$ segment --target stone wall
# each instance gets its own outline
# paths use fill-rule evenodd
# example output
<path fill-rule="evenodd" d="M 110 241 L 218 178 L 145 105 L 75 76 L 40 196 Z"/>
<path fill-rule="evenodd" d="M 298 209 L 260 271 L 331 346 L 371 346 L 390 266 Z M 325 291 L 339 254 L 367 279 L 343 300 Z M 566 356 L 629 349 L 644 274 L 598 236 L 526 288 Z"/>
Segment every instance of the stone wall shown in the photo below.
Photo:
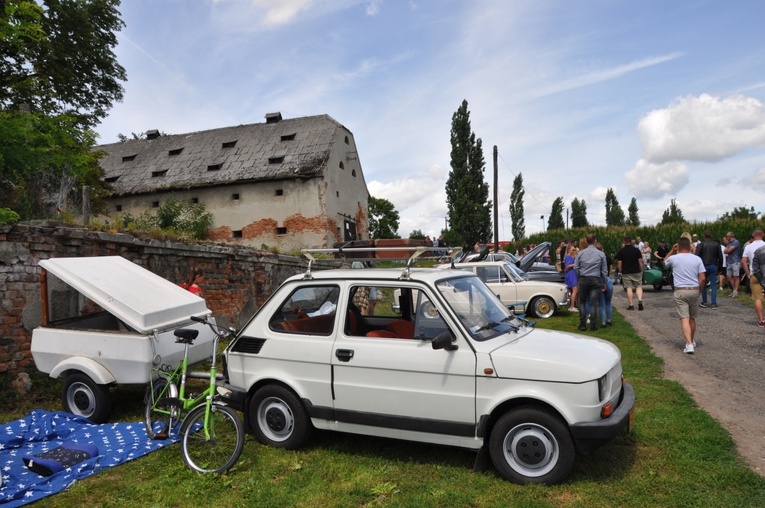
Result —
<path fill-rule="evenodd" d="M 22 372 L 34 370 L 34 363 L 30 351 L 32 330 L 41 324 L 40 272 L 39 260 L 54 257 L 78 257 L 119 255 L 171 281 L 179 283 L 186 279 L 193 266 L 203 269 L 206 281 L 203 286 L 207 305 L 221 325 L 240 327 L 288 276 L 305 271 L 308 262 L 304 259 L 276 254 L 236 245 L 204 244 L 188 244 L 137 238 L 130 235 L 99 232 L 51 221 L 35 221 L 13 225 L 0 225 L 0 376 L 9 378 Z"/>

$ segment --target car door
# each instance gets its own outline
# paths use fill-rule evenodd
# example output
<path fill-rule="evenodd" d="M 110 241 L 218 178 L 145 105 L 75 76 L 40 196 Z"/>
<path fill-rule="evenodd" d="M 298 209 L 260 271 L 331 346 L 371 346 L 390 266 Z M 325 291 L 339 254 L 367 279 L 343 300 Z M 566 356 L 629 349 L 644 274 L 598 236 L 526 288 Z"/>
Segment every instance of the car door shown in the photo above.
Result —
<path fill-rule="evenodd" d="M 345 326 L 337 336 L 332 360 L 335 419 L 342 422 L 393 429 L 465 436 L 474 436 L 476 420 L 475 409 L 476 360 L 474 352 L 463 338 L 457 338 L 457 348 L 434 350 L 431 343 L 434 336 L 443 333 L 454 333 L 453 326 L 443 319 L 430 293 L 414 286 L 395 286 L 377 285 L 375 289 L 378 296 L 375 317 L 359 316 L 351 318 L 360 322 Z M 385 312 L 390 312 L 390 329 L 404 321 L 414 326 L 411 333 L 398 333 L 415 336 L 406 338 L 392 337 L 381 329 L 369 330 L 368 325 L 381 326 Z M 381 296 L 389 295 L 392 302 L 394 294 L 399 295 L 401 309 L 399 315 Z M 350 305 L 348 313 L 354 315 Z"/>

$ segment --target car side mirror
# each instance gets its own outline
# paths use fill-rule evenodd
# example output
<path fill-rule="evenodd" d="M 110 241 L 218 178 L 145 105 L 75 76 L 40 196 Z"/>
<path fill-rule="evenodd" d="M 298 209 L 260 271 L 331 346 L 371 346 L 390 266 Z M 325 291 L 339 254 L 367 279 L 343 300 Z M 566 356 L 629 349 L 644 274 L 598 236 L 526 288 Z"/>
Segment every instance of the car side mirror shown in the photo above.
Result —
<path fill-rule="evenodd" d="M 453 351 L 458 349 L 458 346 L 454 343 L 455 339 L 452 335 L 450 331 L 446 331 L 436 336 L 432 341 L 432 348 L 435 350 L 443 349 L 447 351 Z"/>

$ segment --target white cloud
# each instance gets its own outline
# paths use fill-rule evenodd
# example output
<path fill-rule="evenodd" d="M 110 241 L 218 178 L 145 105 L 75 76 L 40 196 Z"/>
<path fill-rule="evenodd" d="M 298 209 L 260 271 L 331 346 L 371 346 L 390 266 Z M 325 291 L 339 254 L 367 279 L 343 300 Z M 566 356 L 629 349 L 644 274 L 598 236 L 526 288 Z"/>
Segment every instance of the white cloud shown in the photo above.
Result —
<path fill-rule="evenodd" d="M 689 183 L 689 169 L 686 164 L 679 161 L 671 161 L 663 163 L 653 163 L 641 158 L 632 170 L 624 174 L 629 188 L 636 197 L 651 198 L 658 198 L 664 196 L 674 196 Z"/>
<path fill-rule="evenodd" d="M 714 162 L 733 156 L 751 147 L 765 145 L 765 104 L 754 98 L 736 95 L 723 99 L 705 94 L 698 97 L 689 96 L 678 100 L 668 108 L 651 111 L 641 119 L 638 125 L 638 131 L 643 148 L 643 159 L 656 163 L 674 160 L 690 160 Z"/>
<path fill-rule="evenodd" d="M 765 191 L 765 167 L 763 167 L 754 172 L 749 180 L 750 185 L 754 188 L 759 191 Z"/>
<path fill-rule="evenodd" d="M 253 5 L 261 9 L 265 10 L 265 18 L 262 22 L 263 25 L 270 26 L 279 26 L 287 23 L 297 16 L 299 12 L 306 10 L 311 6 L 312 0 L 252 0 Z"/>
<path fill-rule="evenodd" d="M 367 5 L 366 10 L 366 14 L 369 16 L 374 16 L 378 14 L 380 9 L 380 4 L 382 0 L 373 0 L 368 4 Z"/>

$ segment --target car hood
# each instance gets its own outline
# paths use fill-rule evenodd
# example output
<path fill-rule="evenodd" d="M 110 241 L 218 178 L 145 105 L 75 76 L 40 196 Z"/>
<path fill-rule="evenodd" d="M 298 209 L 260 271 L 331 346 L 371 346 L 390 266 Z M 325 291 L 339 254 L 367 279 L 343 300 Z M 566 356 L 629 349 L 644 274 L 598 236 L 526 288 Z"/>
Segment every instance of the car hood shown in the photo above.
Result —
<path fill-rule="evenodd" d="M 607 341 L 571 333 L 539 329 L 535 329 L 499 347 L 490 353 L 497 377 L 555 382 L 580 383 L 597 379 L 605 374 L 620 361 L 621 356 L 618 348 Z"/>
<path fill-rule="evenodd" d="M 525 272 L 530 271 L 532 266 L 535 262 L 539 261 L 542 255 L 543 254 L 551 249 L 551 242 L 543 242 L 538 245 L 527 254 L 520 259 L 518 266 Z"/>
<path fill-rule="evenodd" d="M 204 300 L 173 283 L 119 256 L 103 256 L 99 257 L 55 258 L 40 261 L 39 265 L 127 324 L 140 333 L 149 333 L 154 329 L 162 330 L 176 327 L 189 321 L 190 315 L 201 316 L 210 314 Z"/>

